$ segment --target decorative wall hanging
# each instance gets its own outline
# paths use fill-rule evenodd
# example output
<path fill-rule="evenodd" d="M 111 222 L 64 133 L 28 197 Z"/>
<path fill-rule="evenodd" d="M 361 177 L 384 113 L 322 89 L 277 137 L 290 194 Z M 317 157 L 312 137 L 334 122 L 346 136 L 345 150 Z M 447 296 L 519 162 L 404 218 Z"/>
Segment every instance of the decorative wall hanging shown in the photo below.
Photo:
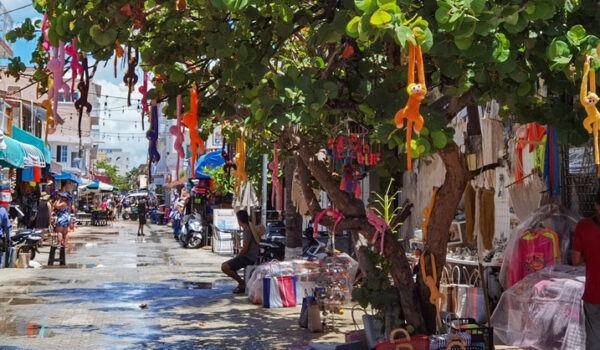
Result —
<path fill-rule="evenodd" d="M 80 97 L 74 103 L 75 107 L 78 112 L 78 134 L 81 142 L 82 135 L 81 128 L 84 107 L 88 116 L 92 109 L 92 104 L 88 101 L 88 97 L 90 85 L 90 78 L 88 68 L 88 64 L 87 57 L 84 53 L 82 60 L 83 68 L 81 72 L 80 80 L 77 87 L 80 93 Z"/>
<path fill-rule="evenodd" d="M 65 48 L 65 51 L 68 56 L 70 56 L 71 81 L 71 96 L 72 100 L 75 100 L 74 95 L 74 89 L 75 81 L 78 75 L 82 73 L 83 69 L 82 65 L 79 63 L 78 59 L 77 50 L 75 44 L 76 40 L 77 39 L 73 38 L 71 44 Z"/>
<path fill-rule="evenodd" d="M 424 98 L 427 92 L 422 57 L 421 49 L 420 45 L 415 46 L 409 42 L 408 75 L 407 87 L 408 99 L 406 106 L 397 112 L 395 116 L 396 127 L 401 129 L 404 125 L 404 119 L 406 119 L 406 142 L 407 164 L 407 169 L 410 173 L 412 169 L 411 146 L 411 139 L 413 130 L 418 134 L 421 130 L 424 124 L 424 120 L 419 111 L 421 102 Z M 417 62 L 418 82 L 414 83 L 414 74 L 415 56 Z"/>
<path fill-rule="evenodd" d="M 271 202 L 274 206 L 276 202 L 276 211 L 283 211 L 283 190 L 282 185 L 278 177 L 279 170 L 278 169 L 278 162 L 277 143 L 274 143 L 274 147 L 273 160 L 268 166 L 272 173 L 271 180 L 272 178 L 272 189 Z"/>
<path fill-rule="evenodd" d="M 179 175 L 179 160 L 185 158 L 185 153 L 182 145 L 184 140 L 184 136 L 181 127 L 181 96 L 177 96 L 176 101 L 176 107 L 177 123 L 169 128 L 169 132 L 176 137 L 173 147 L 176 152 L 177 156 L 176 171 L 178 177 Z"/>
<path fill-rule="evenodd" d="M 156 101 L 153 100 L 151 109 L 150 118 L 150 124 L 149 129 L 146 133 L 146 137 L 149 141 L 149 145 L 148 152 L 149 156 L 148 165 L 148 172 L 149 182 L 151 182 L 152 166 L 153 162 L 155 164 L 160 161 L 160 155 L 157 149 L 157 144 L 159 128 L 158 119 L 158 109 Z"/>
<path fill-rule="evenodd" d="M 53 83 L 51 87 L 48 92 L 48 95 L 53 101 L 52 117 L 56 120 L 57 115 L 57 111 L 59 100 L 59 94 L 62 89 L 63 93 L 63 98 L 66 98 L 65 94 L 68 93 L 69 89 L 68 85 L 63 81 L 63 69 L 65 65 L 65 56 L 64 43 L 61 41 L 59 41 L 59 46 L 54 48 L 54 58 L 48 62 L 48 68 L 52 74 L 53 78 Z"/>
<path fill-rule="evenodd" d="M 135 55 L 132 54 L 133 48 L 128 46 L 127 58 L 128 66 L 123 78 L 124 83 L 128 88 L 127 102 L 127 106 L 131 106 L 131 94 L 134 89 L 134 87 L 138 80 L 138 77 L 135 71 L 139 58 L 139 50 L 135 48 Z"/>
<path fill-rule="evenodd" d="M 582 80 L 580 90 L 580 101 L 586 112 L 587 116 L 583 121 L 583 125 L 587 132 L 593 134 L 594 154 L 595 165 L 600 166 L 600 156 L 598 142 L 598 130 L 600 127 L 600 113 L 596 107 L 599 98 L 596 92 L 595 70 L 590 71 L 590 64 L 591 56 L 587 56 L 584 64 Z M 590 82 L 588 91 L 588 74 Z M 600 178 L 600 168 L 598 172 Z"/>
<path fill-rule="evenodd" d="M 195 87 L 190 90 L 190 112 L 185 114 L 183 117 L 183 124 L 189 129 L 190 145 L 192 156 L 190 161 L 192 170 L 191 172 L 193 177 L 195 178 L 195 163 L 197 159 L 198 152 L 202 151 L 204 149 L 204 145 L 203 141 L 200 137 L 197 132 L 197 92 Z"/>
<path fill-rule="evenodd" d="M 116 40 L 115 43 L 116 47 L 115 45 L 114 64 L 114 78 L 117 78 L 117 64 L 118 58 L 122 58 L 124 55 L 124 50 L 120 44 L 118 40 Z"/>

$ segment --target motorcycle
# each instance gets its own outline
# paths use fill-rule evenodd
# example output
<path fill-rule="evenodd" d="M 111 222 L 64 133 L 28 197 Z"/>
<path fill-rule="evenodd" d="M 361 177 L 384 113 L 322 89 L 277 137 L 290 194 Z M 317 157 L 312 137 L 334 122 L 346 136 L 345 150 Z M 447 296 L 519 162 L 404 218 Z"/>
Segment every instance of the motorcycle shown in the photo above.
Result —
<path fill-rule="evenodd" d="M 31 229 L 23 229 L 12 235 L 10 235 L 10 242 L 4 244 L 4 251 L 7 252 L 9 251 L 11 246 L 14 247 L 17 257 L 21 253 L 29 253 L 32 261 L 35 257 L 36 253 L 40 253 L 38 249 L 42 236 L 41 231 L 35 231 Z"/>
<path fill-rule="evenodd" d="M 184 248 L 199 248 L 207 243 L 207 233 L 202 224 L 202 219 L 199 213 L 195 213 L 192 215 L 187 215 L 183 218 L 182 222 L 182 226 L 179 239 L 182 244 Z"/>
<path fill-rule="evenodd" d="M 327 231 L 317 231 L 317 237 L 314 237 L 314 232 L 311 224 L 303 232 L 303 257 L 309 258 L 309 260 L 316 258 L 317 254 L 325 253 L 325 249 L 329 242 L 329 236 Z"/>
<path fill-rule="evenodd" d="M 284 260 L 285 254 L 285 244 L 286 240 L 285 235 L 285 225 L 281 222 L 275 222 L 271 223 L 267 223 L 266 229 L 267 233 L 262 237 L 259 246 L 259 259 L 260 263 L 267 262 L 275 259 L 280 261 Z"/>
<path fill-rule="evenodd" d="M 138 211 L 137 207 L 131 207 L 131 206 L 127 208 L 126 207 L 122 214 L 122 218 L 125 220 L 137 220 L 138 218 Z"/>

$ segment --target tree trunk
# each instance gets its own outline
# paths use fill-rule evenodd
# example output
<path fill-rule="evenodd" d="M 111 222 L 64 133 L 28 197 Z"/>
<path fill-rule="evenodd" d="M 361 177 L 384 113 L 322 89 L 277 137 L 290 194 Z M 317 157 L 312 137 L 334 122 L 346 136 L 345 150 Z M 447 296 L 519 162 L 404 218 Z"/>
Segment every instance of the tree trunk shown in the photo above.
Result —
<path fill-rule="evenodd" d="M 467 183 L 470 178 L 470 174 L 464 157 L 455 143 L 451 142 L 443 149 L 438 152 L 446 168 L 446 173 L 444 183 L 438 190 L 427 227 L 427 235 L 425 244 L 424 261 L 426 268 L 427 274 L 431 274 L 431 266 L 429 254 L 433 254 L 435 258 L 436 271 L 438 278 L 437 282 L 439 287 L 439 277 L 441 277 L 441 272 L 446 262 L 446 253 L 449 236 L 449 229 L 456 214 L 456 210 L 463 195 Z M 422 278 L 419 278 L 419 292 L 427 330 L 430 334 L 436 330 L 436 312 L 435 308 L 429 301 L 430 291 L 422 282 Z"/>
<path fill-rule="evenodd" d="M 298 213 L 296 208 L 292 200 L 292 187 L 295 169 L 296 169 L 296 161 L 291 157 L 286 159 L 284 165 L 284 180 L 285 202 L 285 216 L 286 224 L 285 228 L 286 238 L 286 249 L 302 248 L 302 218 Z"/>

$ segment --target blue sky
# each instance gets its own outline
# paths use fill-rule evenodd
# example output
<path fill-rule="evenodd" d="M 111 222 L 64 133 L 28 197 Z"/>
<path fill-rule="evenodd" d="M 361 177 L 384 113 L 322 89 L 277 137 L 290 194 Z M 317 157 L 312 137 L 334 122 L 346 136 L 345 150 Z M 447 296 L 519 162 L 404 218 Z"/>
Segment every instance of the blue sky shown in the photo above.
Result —
<path fill-rule="evenodd" d="M 113 113 L 110 115 L 115 119 L 120 119 L 111 121 L 110 118 L 102 113 L 100 115 L 101 120 L 100 125 L 101 131 L 110 131 L 121 130 L 124 132 L 143 132 L 140 128 L 140 114 L 133 108 L 123 112 Z M 114 78 L 113 66 L 111 62 L 104 68 L 102 62 L 99 66 L 95 76 L 94 81 L 102 86 L 102 91 L 103 95 L 127 97 L 127 89 L 122 83 L 122 71 L 118 72 L 117 78 Z M 131 153 L 131 158 L 135 166 L 146 161 L 147 147 L 147 142 L 143 136 L 140 140 L 124 141 L 124 138 L 117 142 L 114 137 L 110 140 L 105 140 L 104 144 L 108 147 L 119 147 Z M 13 55 L 21 57 L 21 59 L 27 66 L 31 66 L 31 54 L 35 48 L 37 40 L 33 40 L 29 42 L 23 40 L 19 40 L 12 45 Z M 36 19 L 40 19 L 44 17 L 30 6 L 23 9 L 9 13 L 16 27 L 27 18 Z M 30 4 L 33 0 L 0 0 L 8 12 L 9 11 Z M 108 98 L 109 107 L 120 106 L 124 103 L 122 99 Z M 138 99 L 142 96 L 137 91 L 137 85 L 135 91 L 132 95 L 132 99 Z M 142 73 L 138 66 L 137 74 L 141 83 Z M 0 64 L 4 65 L 7 64 L 7 60 L 0 60 Z M 101 98 L 103 104 L 106 98 Z M 138 129 L 134 128 L 136 121 Z"/>

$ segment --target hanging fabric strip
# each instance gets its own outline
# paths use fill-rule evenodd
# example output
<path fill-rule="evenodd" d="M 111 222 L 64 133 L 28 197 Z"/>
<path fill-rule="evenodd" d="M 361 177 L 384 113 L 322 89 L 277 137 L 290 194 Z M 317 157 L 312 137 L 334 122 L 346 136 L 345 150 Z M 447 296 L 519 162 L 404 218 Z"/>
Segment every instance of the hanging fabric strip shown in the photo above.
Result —
<path fill-rule="evenodd" d="M 560 182 L 558 166 L 558 154 L 556 140 L 556 129 L 549 125 L 547 127 L 546 150 L 544 161 L 544 168 L 543 179 L 546 184 L 550 196 L 558 196 L 560 193 Z"/>

